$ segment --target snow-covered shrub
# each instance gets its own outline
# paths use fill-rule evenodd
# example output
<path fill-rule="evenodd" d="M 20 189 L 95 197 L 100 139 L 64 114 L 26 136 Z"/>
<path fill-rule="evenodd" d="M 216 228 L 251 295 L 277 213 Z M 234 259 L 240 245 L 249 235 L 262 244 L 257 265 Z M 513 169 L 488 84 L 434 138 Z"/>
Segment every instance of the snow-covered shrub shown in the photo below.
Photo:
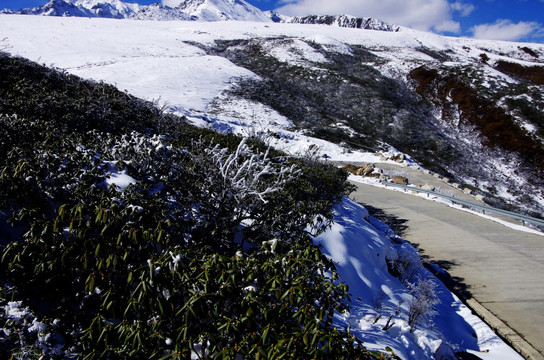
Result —
<path fill-rule="evenodd" d="M 381 290 L 374 296 L 373 301 L 373 308 L 376 310 L 380 310 L 382 307 L 384 300 L 386 300 L 388 296 L 387 295 L 383 290 Z"/>
<path fill-rule="evenodd" d="M 422 266 L 423 266 L 420 258 L 417 252 L 413 248 L 406 246 L 400 246 L 393 249 L 386 257 L 389 272 L 396 277 L 402 282 L 407 285 L 413 282 Z"/>
<path fill-rule="evenodd" d="M 193 232 L 207 233 L 210 239 L 216 242 L 218 246 L 234 249 L 238 247 L 233 241 L 236 233 L 242 230 L 246 233 L 253 230 L 263 231 L 263 214 L 274 209 L 269 200 L 271 195 L 283 191 L 285 184 L 294 179 L 300 172 L 294 164 L 289 164 L 286 159 L 271 159 L 268 153 L 254 153 L 243 138 L 234 152 L 230 152 L 228 148 L 223 148 L 216 144 L 205 144 L 199 141 L 193 144 L 191 158 L 194 165 L 193 176 L 197 185 L 202 191 L 191 200 L 195 203 L 191 216 L 194 222 Z"/>
<path fill-rule="evenodd" d="M 0 107 L 0 114 L 17 114 L 28 119 L 38 119 L 50 122 L 58 122 L 58 130 L 86 132 L 93 129 L 118 134 L 128 131 L 135 131 L 144 132 L 157 126 L 157 121 L 161 114 L 151 104 L 119 91 L 114 86 L 102 83 L 95 83 L 83 80 L 67 73 L 43 67 L 24 59 L 7 56 L 0 54 L 0 86 L 3 98 Z"/>
<path fill-rule="evenodd" d="M 409 290 L 412 296 L 408 303 L 408 324 L 412 333 L 414 331 L 418 321 L 425 320 L 430 320 L 436 314 L 435 307 L 439 303 L 439 298 L 436 292 L 437 285 L 431 277 L 422 277 L 421 272 L 423 265 L 418 253 L 414 248 L 405 244 L 397 244 L 386 257 L 387 264 L 389 273 L 398 278 Z M 383 329 L 387 329 L 393 315 L 388 318 L 388 323 Z M 400 303 L 399 307 L 395 314 L 397 316 L 400 312 Z"/>
<path fill-rule="evenodd" d="M 409 289 L 412 297 L 409 301 L 408 323 L 410 327 L 410 332 L 414 331 L 418 322 L 422 320 L 429 320 L 437 314 L 435 307 L 439 302 L 438 294 L 436 293 L 437 285 L 436 281 L 431 277 L 423 278 L 419 277 L 416 282 L 410 284 Z"/>
<path fill-rule="evenodd" d="M 28 307 L 23 305 L 21 301 L 9 301 L 1 295 L 0 300 L 0 353 L 5 354 L 10 352 L 13 359 L 42 359 L 46 357 L 49 359 L 60 359 L 68 357 L 68 353 L 62 351 L 61 347 L 63 338 L 56 331 L 58 321 L 53 321 L 52 324 L 47 324 L 44 320 L 40 321 L 35 316 Z M 2 288 L 2 295 L 4 295 L 6 289 Z"/>

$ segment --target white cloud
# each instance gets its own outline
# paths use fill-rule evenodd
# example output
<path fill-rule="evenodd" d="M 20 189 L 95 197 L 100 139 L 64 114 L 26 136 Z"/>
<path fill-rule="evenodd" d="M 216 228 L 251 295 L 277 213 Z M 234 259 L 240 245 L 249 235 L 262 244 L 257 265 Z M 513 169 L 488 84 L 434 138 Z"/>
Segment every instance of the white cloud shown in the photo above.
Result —
<path fill-rule="evenodd" d="M 382 0 L 378 1 L 372 0 L 339 0 L 335 1 L 327 0 L 283 0 L 284 5 L 280 7 L 277 11 L 286 15 L 301 16 L 313 14 L 328 15 L 347 14 L 360 17 L 371 17 L 383 20 L 390 23 L 427 31 L 452 32 L 457 33 L 460 29 L 460 24 L 452 19 L 452 11 L 458 11 L 462 14 L 472 11 L 471 5 L 467 5 L 458 1 L 451 4 L 446 0 Z"/>
<path fill-rule="evenodd" d="M 434 30 L 441 33 L 446 32 L 455 33 L 459 33 L 460 31 L 460 23 L 452 20 L 447 20 L 433 26 L 433 30 Z"/>
<path fill-rule="evenodd" d="M 542 25 L 536 22 L 525 22 L 523 21 L 516 23 L 506 19 L 499 19 L 494 23 L 477 25 L 471 28 L 470 32 L 472 32 L 474 38 L 482 39 L 515 41 L 518 40 L 533 36 L 539 36 L 543 30 Z"/>
<path fill-rule="evenodd" d="M 451 9 L 458 12 L 463 16 L 465 17 L 470 15 L 475 9 L 475 8 L 472 4 L 468 4 L 460 2 L 461 1 L 455 1 L 457 2 L 451 4 Z"/>

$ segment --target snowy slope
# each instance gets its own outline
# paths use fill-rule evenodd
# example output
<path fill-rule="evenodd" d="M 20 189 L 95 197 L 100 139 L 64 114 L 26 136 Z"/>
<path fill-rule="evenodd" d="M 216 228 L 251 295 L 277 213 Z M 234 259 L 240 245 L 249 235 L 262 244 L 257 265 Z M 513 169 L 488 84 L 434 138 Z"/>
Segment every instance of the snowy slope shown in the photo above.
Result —
<path fill-rule="evenodd" d="M 269 38 L 287 36 L 332 47 L 340 51 L 349 51 L 350 46 L 364 46 L 388 60 L 382 66 L 382 71 L 405 73 L 417 65 L 408 61 L 423 62 L 429 60 L 429 56 L 415 51 L 422 43 L 434 49 L 455 51 L 459 62 L 471 62 L 481 48 L 493 49 L 497 53 L 522 55 L 518 48 L 522 44 L 503 42 L 496 42 L 442 37 L 403 28 L 401 32 L 380 32 L 312 25 L 240 23 L 220 23 L 202 24 L 190 22 L 112 22 L 106 19 L 63 19 L 2 15 L 0 29 L 4 37 L 0 42 L 0 49 L 51 65 L 63 68 L 77 75 L 88 76 L 114 83 L 140 96 L 154 98 L 138 88 L 152 86 L 158 90 L 163 87 L 154 78 L 166 75 L 176 76 L 178 69 L 159 67 L 147 70 L 137 65 L 131 66 L 134 61 L 170 58 L 192 64 L 202 70 L 233 72 L 233 77 L 239 76 L 238 66 L 230 62 L 209 66 L 207 61 L 183 60 L 188 56 L 205 57 L 206 53 L 190 43 L 213 44 L 215 40 Z M 195 106 L 183 98 L 168 98 L 164 94 L 161 98 L 172 106 L 205 110 L 203 106 Z M 281 61 L 293 56 L 306 63 L 315 61 L 307 55 L 288 50 L 274 53 Z M 199 92 L 184 81 L 185 73 L 178 77 L 178 88 L 195 93 Z M 124 74 L 114 71 L 108 71 L 108 66 L 124 62 Z M 129 76 L 133 69 L 142 70 L 142 76 Z M 532 59 L 528 56 L 518 62 L 526 63 Z M 544 53 L 544 45 L 534 45 Z M 129 77 L 125 82 L 116 77 Z M 470 51 L 462 50 L 470 44 Z M 221 76 L 217 82 L 223 81 Z"/>
<path fill-rule="evenodd" d="M 246 99 L 228 96 L 225 92 L 242 79 L 259 80 L 260 76 L 220 56 L 203 51 L 202 46 L 212 46 L 219 40 L 291 38 L 290 42 L 268 42 L 264 48 L 275 58 L 294 65 L 316 67 L 329 61 L 311 45 L 319 44 L 340 54 L 350 54 L 354 47 L 362 45 L 383 59 L 380 70 L 393 76 L 403 77 L 418 64 L 434 61 L 429 55 L 414 50 L 424 45 L 435 50 L 451 51 L 456 62 L 472 62 L 484 47 L 492 57 L 500 58 L 509 54 L 522 64 L 535 62 L 530 56 L 519 50 L 521 44 L 447 38 L 405 29 L 398 32 L 370 31 L 313 25 L 279 24 L 248 22 L 227 23 L 114 21 L 109 19 L 85 19 L 0 15 L 0 50 L 63 69 L 77 75 L 114 84 L 120 89 L 149 100 L 156 100 L 158 104 L 187 117 L 195 123 L 217 129 L 267 137 L 271 145 L 294 154 L 318 153 L 335 159 L 376 162 L 380 159 L 372 153 L 346 152 L 344 147 L 310 137 L 293 128 L 292 121 L 267 105 Z M 395 244 L 388 229 L 368 216 L 363 208 L 346 200 L 336 210 L 335 226 L 316 240 L 338 265 L 339 272 L 350 287 L 352 294 L 352 313 L 337 315 L 337 327 L 348 327 L 371 347 L 379 349 L 389 346 L 403 359 L 429 359 L 443 343 L 450 343 L 455 349 L 477 351 L 489 348 L 488 359 L 519 359 L 517 355 L 500 340 L 450 293 L 442 287 L 440 315 L 435 318 L 433 327 L 429 322 L 410 333 L 406 321 L 406 302 L 410 297 L 406 287 L 387 273 L 384 255 L 396 251 L 416 252 L 405 244 Z M 389 315 L 394 315 L 396 325 L 386 331 L 382 330 Z M 383 297 L 382 292 L 388 296 L 381 306 L 373 306 L 374 301 Z M 532 48 L 544 53 L 544 46 L 533 44 Z M 472 333 L 477 333 L 477 340 L 472 339 Z M 373 322 L 381 312 L 383 317 Z"/>
<path fill-rule="evenodd" d="M 393 45 L 403 47 L 408 41 L 397 35 L 350 29 L 345 33 L 339 29 L 313 25 L 268 24 L 250 23 L 208 23 L 204 25 L 193 22 L 117 22 L 106 19 L 84 19 L 13 16 L 2 16 L 1 31 L 7 36 L 0 44 L 0 49 L 53 66 L 62 68 L 80 76 L 115 84 L 121 89 L 148 100 L 160 100 L 160 104 L 196 119 L 204 118 L 211 125 L 221 129 L 231 129 L 244 133 L 249 126 L 251 132 L 268 131 L 282 134 L 280 139 L 270 138 L 271 143 L 283 150 L 298 154 L 308 153 L 313 144 L 333 159 L 379 161 L 374 155 L 357 152 L 348 153 L 340 146 L 317 139 L 310 141 L 302 133 L 289 131 L 292 124 L 267 106 L 240 99 L 230 99 L 221 103 L 222 114 L 216 115 L 206 114 L 212 101 L 241 78 L 258 78 L 256 75 L 219 56 L 210 56 L 189 42 L 213 44 L 215 40 L 245 38 L 256 36 L 273 37 L 285 34 L 307 41 L 319 42 L 341 51 L 349 51 L 349 46 L 344 44 L 347 40 L 357 43 L 380 41 L 379 37 Z M 277 48 L 275 54 L 286 61 L 290 55 L 293 61 L 298 61 L 296 54 Z M 306 56 L 311 56 L 312 51 L 308 49 Z"/>
<path fill-rule="evenodd" d="M 324 253 L 334 260 L 342 280 L 349 285 L 352 300 L 350 314 L 338 314 L 335 325 L 339 328 L 348 329 L 362 339 L 368 348 L 382 350 L 387 345 L 402 359 L 451 359 L 452 352 L 466 352 L 471 353 L 485 360 L 513 360 L 522 358 L 499 338 L 454 295 L 438 281 L 436 291 L 440 300 L 437 306 L 438 314 L 424 323 L 411 333 L 407 321 L 411 298 L 405 285 L 387 271 L 386 257 L 396 254 L 401 254 L 418 259 L 416 250 L 410 245 L 395 236 L 388 227 L 373 217 L 360 205 L 346 198 L 342 203 L 335 208 L 335 222 L 330 230 L 316 239 L 316 243 L 322 245 Z M 431 275 L 425 268 L 420 268 L 416 277 L 433 279 Z M 394 325 L 387 330 L 383 330 L 390 317 Z"/>

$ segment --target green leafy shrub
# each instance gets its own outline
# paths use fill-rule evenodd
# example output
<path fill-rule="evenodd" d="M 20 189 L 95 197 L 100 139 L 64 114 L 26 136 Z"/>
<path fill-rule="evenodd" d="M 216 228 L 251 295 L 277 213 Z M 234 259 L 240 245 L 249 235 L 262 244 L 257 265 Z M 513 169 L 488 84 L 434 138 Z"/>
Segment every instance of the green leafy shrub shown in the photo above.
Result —
<path fill-rule="evenodd" d="M 228 358 L 369 358 L 383 355 L 368 352 L 356 338 L 331 327 L 334 312 L 346 310 L 347 287 L 339 282 L 333 264 L 313 245 L 309 232 L 318 233 L 326 229 L 332 218 L 332 205 L 350 190 L 343 171 L 304 159 L 291 159 L 273 151 L 263 155 L 264 144 L 191 127 L 180 119 L 162 116 L 146 104 L 103 84 L 88 83 L 23 60 L 1 56 L 0 61 L 9 71 L 10 81 L 0 82 L 0 108 L 10 116 L 0 115 L 0 212 L 8 215 L 12 229 L 2 226 L 2 253 L 0 265 L 0 317 L 5 335 L 0 340 L 0 355 L 7 359 L 13 354 L 25 358 L 141 359 Z M 99 102 L 101 111 L 88 110 Z M 86 89 L 79 98 L 76 90 Z M 12 309 L 27 309 L 21 314 Z"/>

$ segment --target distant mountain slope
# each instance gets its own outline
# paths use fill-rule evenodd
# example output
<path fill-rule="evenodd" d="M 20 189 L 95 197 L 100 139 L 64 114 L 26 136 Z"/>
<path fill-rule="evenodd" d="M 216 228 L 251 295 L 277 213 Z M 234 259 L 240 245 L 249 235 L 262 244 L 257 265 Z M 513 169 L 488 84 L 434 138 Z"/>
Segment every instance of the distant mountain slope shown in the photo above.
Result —
<path fill-rule="evenodd" d="M 135 3 L 127 3 L 123 1 L 119 0 L 67 0 L 69 2 L 80 8 L 88 9 L 98 17 L 117 18 L 126 18 L 130 17 L 139 12 L 141 6 Z"/>
<path fill-rule="evenodd" d="M 239 82 L 231 91 L 231 96 L 240 97 L 268 105 L 313 136 L 344 144 L 349 148 L 367 148 L 379 151 L 386 143 L 407 154 L 424 166 L 487 194 L 487 200 L 494 205 L 533 210 L 539 217 L 544 207 L 544 99 L 540 77 L 544 67 L 540 59 L 542 48 L 534 51 L 538 59 L 511 44 L 509 54 L 503 50 L 480 47 L 475 43 L 458 46 L 451 42 L 442 49 L 423 39 L 414 39 L 424 45 L 397 48 L 377 40 L 375 48 L 357 45 L 344 46 L 324 37 L 316 36 L 305 40 L 284 38 L 269 39 L 262 38 L 246 41 L 219 42 L 209 53 L 223 56 L 260 76 L 260 80 L 249 79 Z M 490 59 L 484 62 L 479 58 L 486 54 Z"/>
<path fill-rule="evenodd" d="M 74 17 L 98 17 L 122 19 L 130 17 L 139 12 L 141 5 L 126 3 L 120 0 L 50 0 L 45 5 L 32 8 L 23 9 L 15 11 L 9 10 L 4 10 L 0 13 L 53 16 Z"/>

